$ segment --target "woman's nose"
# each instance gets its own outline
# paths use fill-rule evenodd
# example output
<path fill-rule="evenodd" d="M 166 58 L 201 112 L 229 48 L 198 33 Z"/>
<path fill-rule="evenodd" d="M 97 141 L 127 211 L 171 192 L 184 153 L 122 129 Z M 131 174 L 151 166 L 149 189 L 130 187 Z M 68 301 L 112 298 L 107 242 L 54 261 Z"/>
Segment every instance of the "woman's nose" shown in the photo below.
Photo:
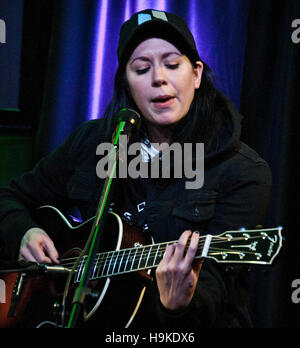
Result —
<path fill-rule="evenodd" d="M 167 83 L 167 78 L 166 73 L 163 67 L 158 67 L 153 69 L 153 78 L 152 83 L 153 87 L 159 87 L 162 85 L 166 85 Z"/>

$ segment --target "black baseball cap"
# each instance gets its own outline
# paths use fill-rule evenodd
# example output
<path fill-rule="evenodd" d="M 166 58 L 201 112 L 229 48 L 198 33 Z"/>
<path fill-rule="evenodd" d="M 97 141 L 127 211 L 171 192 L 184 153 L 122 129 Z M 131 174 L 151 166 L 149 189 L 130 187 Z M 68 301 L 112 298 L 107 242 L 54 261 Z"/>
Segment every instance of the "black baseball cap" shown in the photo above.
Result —
<path fill-rule="evenodd" d="M 133 51 L 140 43 L 148 38 L 152 38 L 155 37 L 164 39 L 171 43 L 180 50 L 181 53 L 186 55 L 190 60 L 192 64 L 200 60 L 196 45 L 192 34 L 184 20 L 180 17 L 174 14 L 164 11 L 160 11 L 152 9 L 147 9 L 142 11 L 135 13 L 128 21 L 124 22 L 120 30 L 119 42 L 117 52 L 119 64 L 119 68 L 124 67 Z"/>

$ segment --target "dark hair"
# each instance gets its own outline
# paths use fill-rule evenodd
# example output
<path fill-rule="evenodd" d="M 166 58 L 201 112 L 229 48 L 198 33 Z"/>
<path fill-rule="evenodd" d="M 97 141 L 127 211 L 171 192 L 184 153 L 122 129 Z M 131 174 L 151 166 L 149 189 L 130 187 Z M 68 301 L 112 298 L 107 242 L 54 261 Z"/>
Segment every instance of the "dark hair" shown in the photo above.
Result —
<path fill-rule="evenodd" d="M 212 138 L 215 133 L 215 107 L 216 89 L 214 85 L 214 74 L 208 65 L 202 61 L 204 66 L 200 88 L 195 91 L 195 95 L 188 114 L 181 120 L 175 128 L 171 142 L 186 143 L 205 143 L 210 148 Z M 124 108 L 131 108 L 139 112 L 139 111 L 130 94 L 124 68 L 119 68 L 115 76 L 113 96 L 103 116 L 109 119 L 108 136 L 112 134 L 114 127 L 114 114 Z M 145 123 L 142 122 L 141 132 L 145 132 L 146 128 Z"/>

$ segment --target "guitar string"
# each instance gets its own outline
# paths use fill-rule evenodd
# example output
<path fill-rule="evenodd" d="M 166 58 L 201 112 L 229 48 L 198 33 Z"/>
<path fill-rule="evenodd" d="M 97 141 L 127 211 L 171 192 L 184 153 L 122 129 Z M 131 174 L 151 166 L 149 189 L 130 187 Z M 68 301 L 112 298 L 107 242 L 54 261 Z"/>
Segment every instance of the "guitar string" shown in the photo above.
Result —
<path fill-rule="evenodd" d="M 139 250 L 137 249 L 125 249 L 103 253 L 99 254 L 96 260 L 95 259 L 94 270 L 96 267 L 98 277 L 101 270 L 103 275 L 107 263 L 106 277 L 109 273 L 107 272 L 113 265 L 113 271 L 116 267 L 115 263 L 120 259 L 118 265 L 119 265 L 118 270 L 122 269 L 122 264 L 124 267 L 124 273 L 128 263 L 132 269 L 136 262 L 139 265 L 144 263 L 141 261 L 145 261 L 145 265 L 140 269 L 144 269 L 148 267 L 154 267 L 154 264 L 157 258 L 161 258 L 162 253 L 166 251 L 163 249 L 159 252 L 160 256 L 157 254 L 157 250 L 155 249 L 149 253 L 151 246 L 149 246 L 149 252 L 146 251 L 142 259 L 142 256 L 146 247 L 142 247 L 140 251 L 135 253 L 129 254 L 133 250 Z M 233 254 L 242 254 L 240 253 L 254 255 L 260 254 L 256 252 L 244 251 L 240 251 L 229 249 L 210 248 L 210 254 L 220 251 Z M 80 261 L 78 269 L 81 274 L 84 269 L 85 259 Z M 148 265 L 148 260 L 152 261 L 154 257 L 153 263 Z M 112 274 L 117 274 L 121 272 L 112 273 Z M 126 251 L 130 252 L 126 255 Z M 111 256 L 109 261 L 108 256 Z M 168 242 L 163 244 L 169 244 Z M 120 254 L 122 254 L 120 258 Z M 93 273 L 95 273 L 95 269 Z M 136 270 L 136 268 L 133 269 Z"/>
<path fill-rule="evenodd" d="M 131 253 L 131 251 L 137 250 L 139 252 L 134 253 L 130 256 L 131 258 L 140 259 L 146 248 L 149 247 L 149 251 L 145 251 L 145 257 L 149 258 L 153 257 L 153 255 L 157 253 L 157 249 L 151 250 L 151 254 L 149 252 L 151 248 L 151 246 L 152 245 L 140 248 L 142 250 L 134 249 L 135 248 L 126 249 L 111 251 L 103 253 L 98 253 L 96 261 L 95 259 L 95 264 L 99 265 L 100 267 L 108 261 L 108 257 L 109 255 L 114 262 L 115 262 L 118 258 L 121 252 L 122 254 L 122 258 L 128 258 Z M 251 254 L 257 254 L 254 252 L 250 252 L 242 251 L 240 252 Z M 62 265 L 68 265 L 65 263 L 63 263 L 67 260 L 62 260 Z M 80 266 L 81 268 L 83 265 L 83 261 L 82 259 Z M 67 261 L 70 262 L 76 258 L 72 259 L 68 259 Z M 161 253 L 165 251 L 165 249 L 161 248 Z M 230 249 L 223 249 L 223 251 L 230 251 Z M 211 251 L 215 248 L 210 248 L 210 252 Z M 163 243 L 166 244 L 172 244 L 171 242 L 169 243 Z M 238 253 L 237 249 L 234 253 Z M 100 258 L 102 259 L 100 263 L 99 262 Z M 210 243 L 213 244 L 217 244 L 218 242 L 216 243 Z M 200 244 L 201 247 L 204 244 Z M 157 246 L 157 244 L 153 246 Z M 221 249 L 216 249 L 219 250 Z M 127 252 L 128 254 L 125 253 Z M 112 262 L 111 260 L 110 263 Z"/>
<path fill-rule="evenodd" d="M 150 263 L 146 260 L 144 265 L 137 257 L 137 261 L 129 260 L 128 263 L 131 268 L 127 270 L 127 261 L 123 260 L 118 263 L 119 264 L 118 271 L 114 271 L 116 266 L 112 266 L 118 259 L 118 257 L 115 258 L 112 258 L 108 265 L 107 269 L 103 268 L 102 269 L 103 263 L 95 263 L 93 275 L 91 276 L 90 280 L 94 280 L 122 274 L 144 270 L 156 267 L 158 263 L 154 262 Z M 213 256 L 215 252 L 221 255 L 220 249 L 211 249 L 213 250 L 208 254 Z M 83 268 L 77 275 L 77 280 L 74 282 L 79 282 L 83 272 Z M 230 254 L 241 254 L 237 251 L 228 250 L 227 253 Z M 243 254 L 255 255 L 259 253 L 244 251 Z M 158 258 L 159 262 L 161 259 L 161 254 Z M 223 254 L 225 249 L 221 249 Z M 149 259 L 151 262 L 153 255 Z M 154 260 L 156 262 L 156 255 Z M 80 266 L 84 268 L 83 264 Z M 135 264 L 138 263 L 138 265 Z M 125 267 L 124 265 L 125 262 Z M 141 262 L 141 267 L 140 265 Z"/>
<path fill-rule="evenodd" d="M 104 253 L 100 253 L 95 261 L 94 268 L 97 267 L 98 270 L 100 270 L 104 262 L 104 265 L 106 261 L 102 260 L 100 264 L 98 260 L 102 257 L 103 260 L 103 255 L 111 253 L 112 258 L 113 262 L 111 260 L 110 263 L 114 263 L 117 261 L 119 254 L 123 251 L 122 259 L 130 256 L 130 251 L 135 250 L 135 248 L 129 248 L 125 249 L 106 252 Z M 137 269 L 131 270 L 123 270 L 123 272 L 107 273 L 104 275 L 99 276 L 99 271 L 98 276 L 94 278 L 95 279 L 116 275 L 124 273 L 127 273 L 154 267 L 156 265 L 146 266 L 146 263 L 145 266 Z M 74 265 L 74 262 L 70 262 L 78 259 L 75 257 L 73 258 L 65 259 L 61 259 L 62 262 L 59 264 L 65 267 L 72 266 Z M 209 250 L 211 255 L 215 251 L 220 252 L 220 250 L 229 252 L 238 254 L 239 252 L 231 249 L 227 249 L 211 248 L 210 246 Z M 87 256 L 85 255 L 80 262 L 77 270 L 82 268 L 81 274 L 77 278 L 81 277 L 84 269 L 85 263 Z M 166 243 L 157 244 L 141 247 L 141 249 L 150 248 L 154 246 L 156 247 L 160 247 L 163 245 L 171 245 L 172 242 L 165 242 Z M 155 262 L 157 257 L 157 250 L 151 250 L 151 253 L 147 255 L 147 251 L 145 254 L 150 259 L 155 256 Z M 216 244 L 223 243 L 229 239 L 225 237 L 218 237 L 226 240 L 222 241 L 217 241 L 210 244 Z M 247 251 L 242 251 L 243 254 L 248 254 L 255 255 L 259 253 Z M 231 241 L 242 240 L 246 239 L 241 237 L 237 237 L 230 240 Z M 264 238 L 262 235 L 257 237 L 253 237 L 247 238 L 247 240 L 251 239 Z M 135 254 L 135 259 L 138 259 L 142 254 Z M 200 247 L 204 246 L 204 243 L 200 242 L 197 247 Z M 165 249 L 163 249 L 159 252 L 161 253 L 165 252 Z M 116 257 L 114 257 L 113 253 L 117 253 Z M 129 252 L 126 256 L 126 251 Z M 119 262 L 122 264 L 124 261 Z M 126 261 L 130 263 L 132 261 Z M 205 236 L 201 239 L 206 238 Z M 109 266 L 108 270 L 111 267 Z M 23 280 L 26 281 L 26 278 Z M 133 254 L 131 257 L 133 258 Z M 217 237 L 212 237 L 215 238 Z M 134 261 L 133 264 L 134 266 Z"/>
<path fill-rule="evenodd" d="M 148 248 L 159 247 L 157 248 L 170 245 L 175 244 L 179 241 L 173 241 L 169 242 L 166 242 L 158 244 L 149 245 L 136 248 L 132 247 L 118 250 L 114 250 L 102 252 L 99 253 L 98 256 L 99 257 L 106 254 L 107 255 L 110 253 L 118 253 L 126 251 L 130 252 L 135 250 L 139 250 L 143 252 L 144 249 Z M 219 237 L 223 239 L 222 241 L 212 241 L 209 245 L 221 244 L 225 242 L 234 242 L 242 240 L 247 241 L 251 239 L 254 239 L 263 238 L 263 236 L 258 236 L 254 237 L 251 237 L 246 240 L 242 237 L 237 237 L 230 240 L 228 238 L 224 237 Z M 73 257 L 71 258 L 65 258 L 59 260 L 62 262 L 70 262 L 77 259 L 77 257 Z M 198 245 L 198 248 L 204 246 L 205 242 L 200 241 Z M 205 237 L 207 236 L 203 237 L 201 238 L 207 238 Z M 218 237 L 214 237 L 212 238 L 216 238 Z"/>
<path fill-rule="evenodd" d="M 136 271 L 149 269 L 154 267 L 157 265 L 147 265 L 147 267 L 145 263 L 145 266 L 128 270 L 125 269 L 125 267 L 123 271 L 120 271 L 111 273 L 107 272 L 99 277 L 99 271 L 97 276 L 95 277 L 92 276 L 90 279 L 92 282 L 92 280 L 96 280 L 101 278 L 105 278 L 110 276 L 114 276 L 122 274 L 124 274 L 132 272 L 136 272 Z M 84 269 L 83 265 L 83 261 L 82 259 L 79 263 L 79 268 L 83 268 L 80 273 L 82 274 L 76 275 L 77 279 L 72 282 L 76 283 L 80 282 Z M 212 250 L 211 254 L 213 254 L 213 251 L 216 250 L 220 253 L 219 250 L 221 250 L 224 252 L 225 249 L 211 248 Z M 253 252 L 243 251 L 244 254 L 258 254 L 254 252 Z M 237 251 L 233 251 L 229 249 L 226 251 L 229 253 L 240 253 Z M 98 266 L 96 260 L 94 267 L 95 268 L 96 266 L 98 270 L 100 269 L 101 271 L 101 266 Z M 24 282 L 27 282 L 29 279 L 24 278 Z M 112 260 L 117 261 L 117 256 L 114 260 L 112 257 Z M 73 263 L 69 265 L 71 266 L 75 263 Z M 65 267 L 68 264 L 64 264 Z M 123 262 L 122 260 L 121 265 Z M 104 273 L 103 270 L 102 273 Z"/>
<path fill-rule="evenodd" d="M 224 240 L 219 241 L 213 241 L 209 244 L 211 245 L 214 244 L 218 244 L 226 242 L 233 242 L 243 240 L 245 240 L 245 238 L 241 237 L 237 237 L 230 240 L 228 238 L 224 237 L 219 237 L 223 239 Z M 176 244 L 179 241 L 169 241 L 167 242 L 143 246 L 140 248 L 143 249 L 149 247 L 168 245 Z M 130 248 L 126 248 L 118 250 L 112 250 L 98 253 L 101 254 L 106 254 L 114 252 L 120 252 L 126 250 L 130 251 L 132 250 L 136 250 L 136 248 L 132 247 L 128 247 Z M 59 259 L 62 261 L 75 260 L 76 258 L 77 257 L 73 257 L 71 258 L 67 258 Z M 247 240 L 251 239 L 264 238 L 261 236 L 255 236 L 257 237 L 253 237 L 247 238 Z M 200 240 L 200 243 L 197 245 L 201 247 L 202 246 L 206 243 L 204 242 L 203 244 Z M 202 238 L 206 238 L 206 236 L 204 237 L 199 237 Z M 218 237 L 214 237 L 212 238 L 216 238 Z"/>

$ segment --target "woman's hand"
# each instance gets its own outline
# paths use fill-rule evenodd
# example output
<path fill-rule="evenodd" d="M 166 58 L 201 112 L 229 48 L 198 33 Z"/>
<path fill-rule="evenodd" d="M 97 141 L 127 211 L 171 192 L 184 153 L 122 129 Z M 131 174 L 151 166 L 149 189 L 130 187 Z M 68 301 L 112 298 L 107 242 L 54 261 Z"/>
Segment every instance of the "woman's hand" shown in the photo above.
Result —
<path fill-rule="evenodd" d="M 24 259 L 28 261 L 40 263 L 59 263 L 58 258 L 58 253 L 55 247 L 53 242 L 46 232 L 39 228 L 30 228 L 25 234 L 21 242 L 20 249 L 19 258 Z"/>
<path fill-rule="evenodd" d="M 199 236 L 198 232 L 185 231 L 181 236 L 177 244 L 169 245 L 166 249 L 165 255 L 164 257 L 158 266 L 156 273 L 157 284 L 160 295 L 160 300 L 164 307 L 170 310 L 174 310 L 187 307 L 191 301 L 195 291 L 202 263 L 198 261 L 193 262 L 198 248 Z M 191 239 L 190 246 L 185 254 L 185 247 L 190 235 Z"/>

